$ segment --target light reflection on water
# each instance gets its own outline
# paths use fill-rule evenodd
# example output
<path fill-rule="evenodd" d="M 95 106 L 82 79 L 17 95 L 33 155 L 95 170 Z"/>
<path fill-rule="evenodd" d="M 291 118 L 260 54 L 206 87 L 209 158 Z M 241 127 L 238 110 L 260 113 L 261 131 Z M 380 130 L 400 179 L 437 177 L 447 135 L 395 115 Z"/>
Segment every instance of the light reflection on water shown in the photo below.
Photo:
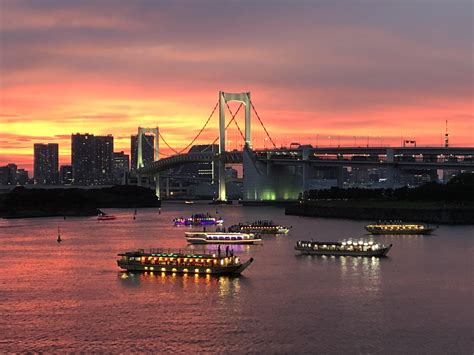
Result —
<path fill-rule="evenodd" d="M 120 272 L 115 261 L 118 253 L 139 248 L 159 247 L 217 253 L 217 245 L 188 246 L 183 233 L 189 228 L 176 228 L 169 223 L 175 216 L 210 211 L 209 206 L 164 204 L 161 215 L 154 209 L 139 209 L 136 221 L 132 220 L 133 210 L 110 210 L 118 219 L 105 224 L 89 218 L 0 220 L 0 328 L 0 351 L 91 352 L 194 352 L 327 353 L 468 353 L 471 349 L 472 320 L 467 310 L 472 301 L 471 258 L 473 228 L 468 226 L 451 227 L 441 226 L 433 236 L 364 236 L 364 238 L 385 244 L 394 244 L 387 258 L 297 256 L 293 246 L 297 240 L 340 240 L 364 235 L 364 222 L 285 216 L 282 209 L 269 207 L 220 206 L 219 211 L 226 221 L 226 226 L 247 220 L 268 219 L 293 227 L 289 235 L 276 236 L 264 235 L 262 245 L 236 245 L 231 247 L 242 260 L 254 257 L 254 263 L 239 277 L 151 273 L 137 274 Z M 64 242 L 58 245 L 55 240 L 59 224 Z"/>

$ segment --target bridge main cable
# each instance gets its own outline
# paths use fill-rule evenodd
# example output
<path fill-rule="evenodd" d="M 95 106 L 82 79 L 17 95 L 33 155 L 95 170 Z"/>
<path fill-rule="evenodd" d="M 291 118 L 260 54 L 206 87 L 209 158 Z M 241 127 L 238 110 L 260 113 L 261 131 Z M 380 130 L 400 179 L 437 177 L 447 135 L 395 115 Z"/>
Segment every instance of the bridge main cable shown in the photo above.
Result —
<path fill-rule="evenodd" d="M 182 149 L 180 150 L 179 151 L 170 146 L 161 134 L 160 132 L 159 134 L 160 138 L 162 139 L 166 146 L 172 150 L 175 154 L 181 154 L 194 144 L 194 143 L 199 137 L 202 133 L 210 121 L 216 110 L 219 104 L 219 100 L 217 102 L 208 118 L 207 119 L 203 126 L 198 133 L 191 141 L 191 142 Z"/>
<path fill-rule="evenodd" d="M 250 99 L 250 103 L 252 108 L 258 119 L 266 134 L 270 140 L 275 149 L 277 147 L 272 138 L 269 134 L 269 133 L 263 123 L 259 115 L 254 106 L 252 101 Z"/>

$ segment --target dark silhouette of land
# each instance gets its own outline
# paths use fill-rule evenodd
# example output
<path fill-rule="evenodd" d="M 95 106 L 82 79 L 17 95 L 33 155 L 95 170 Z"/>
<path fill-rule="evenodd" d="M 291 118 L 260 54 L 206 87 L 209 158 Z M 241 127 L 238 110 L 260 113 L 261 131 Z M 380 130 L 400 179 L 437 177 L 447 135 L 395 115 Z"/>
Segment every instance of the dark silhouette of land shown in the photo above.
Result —
<path fill-rule="evenodd" d="M 355 188 L 343 189 L 334 187 L 326 190 L 311 190 L 297 203 L 286 208 L 286 214 L 305 216 L 370 220 L 392 220 L 396 219 L 408 221 L 416 221 L 432 223 L 449 223 L 474 224 L 474 173 L 464 173 L 453 178 L 446 184 L 429 183 L 415 188 L 404 187 L 397 189 L 367 189 Z"/>
<path fill-rule="evenodd" d="M 131 186 L 112 186 L 114 187 L 84 189 L 76 188 L 54 189 L 27 189 L 23 187 L 18 187 L 9 192 L 4 194 L 0 194 L 0 217 L 7 218 L 38 217 L 55 216 L 88 216 L 97 215 L 99 208 L 116 208 L 159 207 L 162 203 L 157 198 L 154 191 L 143 187 Z"/>

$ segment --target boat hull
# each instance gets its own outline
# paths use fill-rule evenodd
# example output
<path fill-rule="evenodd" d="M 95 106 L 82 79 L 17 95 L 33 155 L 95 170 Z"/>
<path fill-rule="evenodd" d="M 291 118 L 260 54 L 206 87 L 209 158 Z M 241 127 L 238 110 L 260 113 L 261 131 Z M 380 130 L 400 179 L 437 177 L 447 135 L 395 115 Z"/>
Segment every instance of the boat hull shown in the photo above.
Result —
<path fill-rule="evenodd" d="M 201 274 L 220 275 L 239 275 L 253 262 L 253 258 L 251 258 L 247 261 L 239 265 L 226 266 L 198 267 L 183 265 L 168 265 L 164 266 L 160 265 L 149 265 L 132 262 L 126 262 L 122 260 L 117 260 L 117 264 L 120 268 L 130 272 L 145 272 L 168 273 L 193 274 L 197 275 Z"/>
<path fill-rule="evenodd" d="M 299 250 L 302 255 L 315 255 L 338 256 L 343 256 L 366 257 L 381 257 L 386 256 L 391 247 L 391 244 L 390 246 L 376 250 L 368 251 L 349 251 L 327 250 L 316 250 L 308 248 L 299 247 L 295 247 L 295 250 Z"/>
<path fill-rule="evenodd" d="M 436 228 L 428 228 L 417 230 L 384 230 L 376 228 L 365 227 L 366 230 L 370 233 L 376 235 L 427 235 L 432 233 L 435 229 Z"/>
<path fill-rule="evenodd" d="M 210 240 L 202 238 L 198 238 L 188 237 L 187 242 L 191 244 L 225 244 L 234 245 L 251 244 L 255 244 L 261 242 L 262 240 L 257 238 L 253 239 L 245 240 Z"/>
<path fill-rule="evenodd" d="M 98 221 L 105 221 L 110 220 L 114 220 L 117 218 L 114 216 L 100 216 L 96 219 L 98 219 Z"/>

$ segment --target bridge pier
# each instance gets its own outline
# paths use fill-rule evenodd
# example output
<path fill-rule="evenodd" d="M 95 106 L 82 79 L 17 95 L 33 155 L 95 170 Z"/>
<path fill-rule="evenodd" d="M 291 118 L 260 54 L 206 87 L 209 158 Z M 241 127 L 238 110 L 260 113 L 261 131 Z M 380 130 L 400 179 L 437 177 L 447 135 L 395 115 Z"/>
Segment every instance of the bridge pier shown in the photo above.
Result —
<path fill-rule="evenodd" d="M 337 186 L 337 187 L 342 188 L 343 188 L 344 180 L 344 167 L 341 166 L 336 168 Z"/>
<path fill-rule="evenodd" d="M 155 185 L 155 194 L 158 199 L 161 199 L 160 182 L 160 176 L 158 173 L 154 175 Z"/>
<path fill-rule="evenodd" d="M 218 201 L 227 201 L 226 190 L 225 158 L 225 111 L 228 101 L 237 101 L 243 103 L 245 106 L 245 146 L 251 147 L 251 137 L 250 114 L 251 105 L 250 100 L 250 92 L 236 93 L 228 93 L 221 91 L 219 93 L 219 151 L 218 168 L 219 178 Z"/>

